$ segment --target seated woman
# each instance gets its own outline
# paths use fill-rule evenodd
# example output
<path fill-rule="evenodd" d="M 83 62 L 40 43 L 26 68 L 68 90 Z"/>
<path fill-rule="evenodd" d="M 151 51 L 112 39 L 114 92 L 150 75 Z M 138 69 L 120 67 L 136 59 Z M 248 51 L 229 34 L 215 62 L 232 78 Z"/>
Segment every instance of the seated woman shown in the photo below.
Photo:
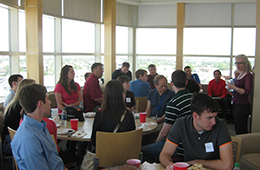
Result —
<path fill-rule="evenodd" d="M 23 110 L 20 104 L 19 105 L 18 96 L 19 92 L 22 87 L 28 84 L 32 84 L 35 83 L 35 80 L 31 79 L 23 79 L 19 84 L 16 92 L 14 97 L 12 101 L 8 104 L 4 114 L 5 116 L 4 120 L 4 124 L 2 136 L 3 142 L 3 153 L 6 155 L 12 155 L 12 153 L 10 143 L 11 141 L 9 133 L 7 127 L 9 127 L 15 130 L 17 130 L 19 126 L 19 123 Z"/>
<path fill-rule="evenodd" d="M 113 80 L 108 82 L 105 88 L 103 101 L 101 107 L 101 109 L 96 113 L 93 125 L 92 131 L 91 142 L 93 146 L 95 146 L 96 140 L 96 132 L 98 131 L 109 132 L 113 132 L 118 124 L 119 124 L 119 128 L 118 128 L 117 132 L 123 132 L 135 130 L 135 123 L 133 115 L 130 111 L 126 109 L 125 102 L 125 97 L 124 90 L 122 85 L 119 81 L 115 80 Z M 123 115 L 124 115 L 122 121 L 121 122 L 122 116 Z"/>
<path fill-rule="evenodd" d="M 82 101 L 82 94 L 81 89 L 78 83 L 74 82 L 74 78 L 75 74 L 73 67 L 69 65 L 65 65 L 62 69 L 60 74 L 60 78 L 56 86 L 54 91 L 55 97 L 59 111 L 60 114 L 66 106 L 77 106 L 77 108 Z"/>

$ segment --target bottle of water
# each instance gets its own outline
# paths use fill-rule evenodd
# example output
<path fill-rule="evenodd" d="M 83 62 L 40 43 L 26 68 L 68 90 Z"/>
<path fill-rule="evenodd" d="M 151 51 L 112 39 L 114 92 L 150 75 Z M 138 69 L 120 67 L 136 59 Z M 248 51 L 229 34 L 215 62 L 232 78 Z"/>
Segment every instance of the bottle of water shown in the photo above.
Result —
<path fill-rule="evenodd" d="M 80 102 L 79 106 L 82 110 L 84 113 L 84 107 L 83 102 Z"/>
<path fill-rule="evenodd" d="M 66 127 L 67 123 L 67 115 L 66 108 L 64 108 L 61 114 L 62 125 L 65 125 Z"/>
<path fill-rule="evenodd" d="M 233 170 L 241 170 L 240 167 L 240 163 L 235 163 L 235 166 Z"/>

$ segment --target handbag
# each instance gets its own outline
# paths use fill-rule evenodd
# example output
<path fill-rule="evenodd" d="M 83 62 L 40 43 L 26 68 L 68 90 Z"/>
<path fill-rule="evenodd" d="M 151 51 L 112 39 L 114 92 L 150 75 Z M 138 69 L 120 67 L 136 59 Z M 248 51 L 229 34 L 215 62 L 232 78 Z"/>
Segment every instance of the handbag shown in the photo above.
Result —
<path fill-rule="evenodd" d="M 79 107 L 66 107 L 67 115 L 67 120 L 73 119 L 76 118 L 80 121 L 83 122 L 85 120 L 83 116 L 83 110 Z"/>

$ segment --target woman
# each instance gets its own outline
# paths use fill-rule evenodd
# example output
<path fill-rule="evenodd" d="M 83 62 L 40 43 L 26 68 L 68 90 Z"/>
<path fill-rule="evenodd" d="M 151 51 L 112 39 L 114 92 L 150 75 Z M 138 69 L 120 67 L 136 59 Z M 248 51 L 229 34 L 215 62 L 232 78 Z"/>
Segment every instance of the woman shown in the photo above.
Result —
<path fill-rule="evenodd" d="M 28 84 L 32 84 L 35 83 L 35 80 L 31 79 L 22 79 L 19 84 L 14 97 L 12 101 L 10 102 L 5 110 L 4 127 L 2 136 L 4 140 L 3 141 L 3 153 L 7 155 L 12 155 L 12 152 L 10 147 L 10 143 L 11 141 L 9 133 L 7 127 L 9 127 L 15 130 L 17 130 L 18 129 L 20 120 L 23 110 L 20 104 L 19 105 L 18 96 L 19 92 L 22 87 Z"/>
<path fill-rule="evenodd" d="M 123 132 L 128 131 L 135 130 L 135 123 L 133 115 L 128 109 L 127 111 L 124 100 L 124 90 L 122 85 L 119 81 L 115 80 L 113 80 L 108 82 L 105 88 L 103 101 L 101 106 L 101 110 L 100 110 L 96 113 L 93 125 L 92 132 L 91 141 L 94 146 L 95 146 L 96 136 L 96 132 L 98 131 L 109 132 L 113 132 L 119 123 L 119 127 L 117 132 Z M 121 123 L 121 118 L 124 113 L 125 116 Z"/>
<path fill-rule="evenodd" d="M 74 82 L 74 78 L 75 74 L 73 67 L 69 65 L 65 65 L 62 69 L 60 74 L 60 78 L 56 86 L 54 91 L 57 104 L 59 110 L 59 114 L 66 106 L 72 106 L 70 107 L 77 106 L 77 108 L 82 101 L 82 94 L 81 89 L 78 83 Z"/>
<path fill-rule="evenodd" d="M 243 134 L 248 132 L 247 129 L 247 125 L 248 117 L 251 113 L 251 105 L 250 96 L 252 89 L 253 78 L 252 74 L 251 65 L 248 59 L 245 55 L 239 55 L 236 57 L 236 61 L 235 63 L 237 68 L 240 73 L 238 77 L 234 80 L 234 84 L 228 84 L 228 88 L 234 90 L 233 101 L 233 112 L 236 134 Z"/>

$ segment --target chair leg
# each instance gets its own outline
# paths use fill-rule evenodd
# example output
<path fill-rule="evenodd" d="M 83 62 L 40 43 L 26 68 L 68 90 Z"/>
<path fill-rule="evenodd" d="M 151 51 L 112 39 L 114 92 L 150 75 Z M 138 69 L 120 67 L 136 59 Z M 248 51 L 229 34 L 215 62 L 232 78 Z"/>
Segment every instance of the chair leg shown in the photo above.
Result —
<path fill-rule="evenodd" d="M 93 158 L 93 170 L 97 170 L 99 165 L 99 159 L 97 158 Z"/>
<path fill-rule="evenodd" d="M 142 151 L 139 155 L 139 159 L 141 162 L 142 164 L 143 162 L 143 154 Z"/>

